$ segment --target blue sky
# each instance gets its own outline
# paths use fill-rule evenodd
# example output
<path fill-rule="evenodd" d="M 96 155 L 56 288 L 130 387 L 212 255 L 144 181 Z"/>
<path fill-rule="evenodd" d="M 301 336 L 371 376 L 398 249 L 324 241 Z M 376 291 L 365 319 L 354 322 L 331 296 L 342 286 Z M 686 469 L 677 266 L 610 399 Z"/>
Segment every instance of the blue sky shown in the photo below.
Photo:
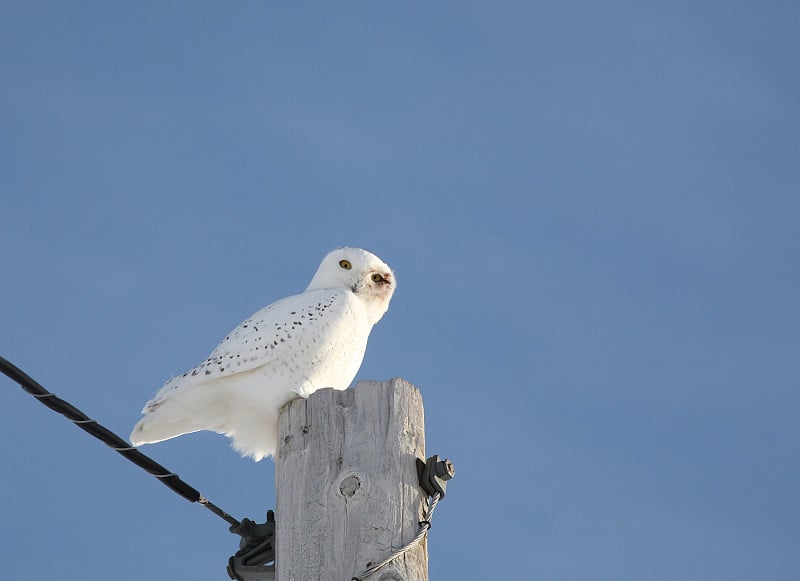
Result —
<path fill-rule="evenodd" d="M 429 542 L 431 579 L 686 580 L 797 579 L 800 575 L 799 379 L 800 131 L 800 8 L 792 2 L 575 2 L 544 5 L 524 2 L 340 3 L 6 2 L 0 8 L 0 214 L 0 354 L 116 432 L 127 436 L 143 404 L 167 378 L 203 360 L 227 330 L 267 303 L 305 288 L 324 253 L 343 244 L 368 248 L 393 266 L 400 284 L 389 312 L 374 330 L 359 379 L 407 378 L 422 390 L 429 452 L 452 458 L 458 472 L 438 510 Z M 220 579 L 237 541 L 211 513 L 188 504 L 2 378 L 0 553 L 5 576 L 16 579 Z M 196 434 L 144 449 L 233 515 L 259 518 L 274 505 L 272 463 L 243 461 L 215 434 Z"/>

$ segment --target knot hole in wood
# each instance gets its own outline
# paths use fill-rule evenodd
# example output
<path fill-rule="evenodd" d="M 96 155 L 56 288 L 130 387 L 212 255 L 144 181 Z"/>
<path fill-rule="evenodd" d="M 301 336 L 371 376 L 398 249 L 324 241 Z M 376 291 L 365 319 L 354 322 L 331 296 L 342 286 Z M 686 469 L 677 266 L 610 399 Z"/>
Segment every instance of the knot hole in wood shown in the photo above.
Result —
<path fill-rule="evenodd" d="M 340 493 L 347 499 L 353 497 L 361 487 L 361 481 L 357 475 L 349 475 L 340 482 L 339 489 Z"/>

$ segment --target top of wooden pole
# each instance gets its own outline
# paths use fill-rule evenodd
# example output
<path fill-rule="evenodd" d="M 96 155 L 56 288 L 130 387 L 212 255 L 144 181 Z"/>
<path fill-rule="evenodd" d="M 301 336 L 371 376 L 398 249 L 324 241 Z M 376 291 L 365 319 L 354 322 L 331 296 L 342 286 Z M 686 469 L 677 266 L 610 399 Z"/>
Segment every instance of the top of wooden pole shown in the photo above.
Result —
<path fill-rule="evenodd" d="M 360 382 L 352 390 L 321 389 L 306 399 L 295 400 L 282 409 L 279 420 L 279 445 L 276 458 L 277 533 L 276 568 L 278 581 L 302 580 L 349 581 L 371 564 L 382 560 L 413 538 L 418 531 L 425 495 L 418 483 L 416 459 L 425 460 L 423 404 L 419 390 L 403 379 Z M 427 548 L 424 542 L 375 574 L 375 579 L 383 581 L 427 581 Z"/>

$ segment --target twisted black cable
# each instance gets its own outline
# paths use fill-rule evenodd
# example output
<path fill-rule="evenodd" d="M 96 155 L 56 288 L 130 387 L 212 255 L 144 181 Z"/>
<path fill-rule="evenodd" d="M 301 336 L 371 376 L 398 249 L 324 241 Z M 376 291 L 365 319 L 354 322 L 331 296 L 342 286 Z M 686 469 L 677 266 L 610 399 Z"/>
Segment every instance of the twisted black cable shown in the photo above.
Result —
<path fill-rule="evenodd" d="M 107 445 L 127 459 L 152 475 L 172 490 L 190 502 L 197 502 L 233 526 L 240 526 L 239 521 L 205 498 L 194 488 L 180 479 L 178 475 L 173 473 L 144 454 L 108 429 L 87 416 L 80 410 L 48 391 L 16 366 L 0 356 L 0 371 L 18 384 L 41 403 L 70 420 L 80 428 Z"/>

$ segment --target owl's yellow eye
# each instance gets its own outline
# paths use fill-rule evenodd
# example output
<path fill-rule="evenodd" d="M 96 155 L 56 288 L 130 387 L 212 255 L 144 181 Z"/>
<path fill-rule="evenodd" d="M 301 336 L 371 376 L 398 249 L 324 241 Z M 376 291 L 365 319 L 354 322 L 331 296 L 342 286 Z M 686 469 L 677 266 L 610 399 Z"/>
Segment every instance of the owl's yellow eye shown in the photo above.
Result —
<path fill-rule="evenodd" d="M 371 277 L 372 281 L 378 283 L 384 281 L 384 277 L 377 273 L 375 273 L 371 275 Z"/>
<path fill-rule="evenodd" d="M 339 265 L 344 269 L 350 270 L 352 267 L 351 261 L 345 260 L 344 259 L 339 261 Z"/>

